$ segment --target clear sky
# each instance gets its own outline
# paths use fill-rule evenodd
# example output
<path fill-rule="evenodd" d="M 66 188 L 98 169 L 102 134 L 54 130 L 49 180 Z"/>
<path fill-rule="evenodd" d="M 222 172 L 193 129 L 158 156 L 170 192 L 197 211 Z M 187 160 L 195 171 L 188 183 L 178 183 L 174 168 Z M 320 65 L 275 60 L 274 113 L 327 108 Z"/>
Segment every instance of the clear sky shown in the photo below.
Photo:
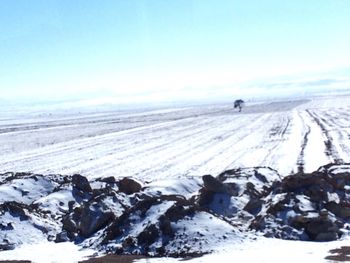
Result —
<path fill-rule="evenodd" d="M 107 98 L 118 101 L 159 100 L 168 100 L 233 96 L 255 96 L 268 91 L 281 93 L 294 88 L 296 92 L 321 85 L 347 83 L 350 72 L 350 0 L 295 0 L 291 1 L 273 0 L 92 0 L 0 0 L 0 99 L 24 99 Z"/>

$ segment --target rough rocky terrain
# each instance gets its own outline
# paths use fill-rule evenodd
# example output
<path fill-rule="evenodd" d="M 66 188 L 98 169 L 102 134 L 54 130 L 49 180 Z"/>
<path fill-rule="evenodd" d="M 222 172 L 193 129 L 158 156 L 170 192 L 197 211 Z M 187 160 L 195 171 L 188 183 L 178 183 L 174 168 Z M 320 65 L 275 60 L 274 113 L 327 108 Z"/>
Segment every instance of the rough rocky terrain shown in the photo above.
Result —
<path fill-rule="evenodd" d="M 223 242 L 229 239 L 239 242 L 245 238 L 252 238 L 256 235 L 294 240 L 311 241 L 327 241 L 336 240 L 349 233 L 350 213 L 350 164 L 329 164 L 312 173 L 298 173 L 283 177 L 274 170 L 266 167 L 249 168 L 228 170 L 216 176 L 188 177 L 152 182 L 143 182 L 130 178 L 98 178 L 90 181 L 84 176 L 77 174 L 72 176 L 50 175 L 43 175 L 28 173 L 6 173 L 0 175 L 0 250 L 11 250 L 20 245 L 44 239 L 54 242 L 72 241 L 81 246 L 95 249 L 100 254 L 127 254 L 155 256 L 193 257 L 212 252 Z"/>

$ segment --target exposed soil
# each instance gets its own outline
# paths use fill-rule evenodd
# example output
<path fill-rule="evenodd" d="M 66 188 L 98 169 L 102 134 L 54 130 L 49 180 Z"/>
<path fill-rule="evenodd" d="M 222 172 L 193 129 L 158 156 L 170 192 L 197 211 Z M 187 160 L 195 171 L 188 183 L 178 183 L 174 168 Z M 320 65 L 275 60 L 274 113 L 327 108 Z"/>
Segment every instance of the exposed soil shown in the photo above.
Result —
<path fill-rule="evenodd" d="M 331 250 L 329 251 L 332 255 L 326 257 L 325 259 L 335 261 L 345 262 L 346 261 L 350 261 L 350 247 L 348 246 L 343 246 L 343 247 L 336 249 Z"/>
<path fill-rule="evenodd" d="M 145 258 L 144 256 L 130 255 L 109 255 L 105 256 L 97 258 L 93 258 L 86 260 L 78 262 L 80 263 L 131 263 L 135 260 Z"/>
<path fill-rule="evenodd" d="M 308 137 L 311 131 L 310 127 L 308 126 L 307 125 L 307 130 L 304 136 L 302 146 L 301 144 L 301 149 L 300 154 L 298 158 L 297 164 L 298 166 L 298 171 L 299 173 L 303 173 L 304 171 L 304 154 L 306 146 L 308 142 Z"/>

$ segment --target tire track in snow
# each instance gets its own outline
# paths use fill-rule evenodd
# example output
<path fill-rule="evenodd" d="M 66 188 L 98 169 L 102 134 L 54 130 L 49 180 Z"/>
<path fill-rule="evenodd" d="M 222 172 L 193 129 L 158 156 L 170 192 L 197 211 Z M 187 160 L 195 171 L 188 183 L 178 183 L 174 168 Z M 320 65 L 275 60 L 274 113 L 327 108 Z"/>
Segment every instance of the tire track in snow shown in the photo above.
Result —
<path fill-rule="evenodd" d="M 95 156 L 93 152 L 98 152 L 101 158 L 97 157 L 98 163 L 103 164 L 103 160 L 107 155 L 113 157 L 114 153 L 112 152 L 121 152 L 125 154 L 125 150 L 129 152 L 129 156 L 127 156 L 126 160 L 136 156 L 141 158 L 147 155 L 149 151 L 151 152 L 163 147 L 176 143 L 179 139 L 179 136 L 184 139 L 189 138 L 197 133 L 205 134 L 210 123 L 209 122 L 213 123 L 213 120 L 207 119 L 198 121 L 195 117 L 194 119 L 174 121 L 170 122 L 172 126 L 162 124 L 140 129 L 134 129 L 131 131 L 125 131 L 98 137 L 91 139 L 83 139 L 76 143 L 69 142 L 64 144 L 63 147 L 48 147 L 47 151 L 39 150 L 37 155 L 32 155 L 26 158 L 20 157 L 16 160 L 22 164 L 28 162 L 28 164 L 32 163 L 36 167 L 40 167 L 43 171 L 55 169 L 55 159 L 59 160 L 62 155 L 71 155 L 71 160 L 65 160 L 65 167 L 75 167 L 80 165 L 84 166 L 93 166 L 94 161 L 89 159 L 88 157 L 82 158 L 84 154 L 89 153 L 88 150 L 91 149 L 91 156 Z M 155 138 L 152 139 L 159 145 L 152 145 L 150 146 L 141 141 L 137 142 L 143 147 L 149 147 L 147 148 L 143 148 L 140 153 L 132 147 L 135 142 L 134 140 L 139 137 L 143 138 L 145 134 Z M 174 140 L 170 140 L 169 135 L 169 130 L 171 130 L 176 127 L 177 132 L 172 134 Z M 43 166 L 41 158 L 48 159 L 49 156 L 52 162 L 47 162 Z M 106 145 L 110 145 L 115 143 L 116 147 L 106 147 Z M 125 155 L 118 160 L 122 162 L 125 160 Z M 119 141 L 124 143 L 123 148 L 120 148 Z M 78 148 L 82 148 L 84 152 L 77 152 Z M 159 128 L 161 125 L 163 133 L 159 133 Z M 190 131 L 184 136 L 184 130 Z M 196 123 L 195 127 L 187 124 Z M 124 137 L 120 137 L 120 134 L 124 134 Z M 115 158 L 106 158 L 108 159 L 113 160 Z M 183 125 L 185 121 L 187 125 Z M 89 161 L 89 165 L 85 164 Z M 163 141 L 158 139 L 163 138 Z M 1 167 L 4 167 L 5 162 Z M 223 122 L 219 120 L 218 123 Z M 150 138 L 146 138 L 148 141 Z"/>
<path fill-rule="evenodd" d="M 265 140 L 262 144 L 262 148 L 266 149 L 267 153 L 263 159 L 258 165 L 263 166 L 270 166 L 278 168 L 275 166 L 277 165 L 275 161 L 277 159 L 275 156 L 277 151 L 276 150 L 283 145 L 288 138 L 289 134 L 286 132 L 290 129 L 291 123 L 291 117 L 282 115 L 282 116 L 281 120 L 277 122 L 277 125 L 270 131 L 274 131 L 269 133 L 269 137 L 265 139 Z"/>
<path fill-rule="evenodd" d="M 324 124 L 328 130 L 333 139 L 333 145 L 337 150 L 341 160 L 341 162 L 346 162 L 350 161 L 350 141 L 349 143 L 350 135 L 350 125 L 349 127 L 350 120 L 347 115 L 340 111 L 340 112 L 335 110 L 331 113 L 323 111 L 319 113 L 319 112 L 315 113 L 318 117 Z"/>
<path fill-rule="evenodd" d="M 134 151 L 130 145 L 130 140 L 127 138 L 134 137 L 138 137 L 139 134 L 145 130 L 153 137 L 155 133 L 152 131 L 163 129 L 165 132 L 172 128 L 172 125 L 178 125 L 173 122 L 168 122 L 155 125 L 151 125 L 139 128 L 108 134 L 101 136 L 96 136 L 96 138 L 87 138 L 70 141 L 54 145 L 50 147 L 46 147 L 43 149 L 37 149 L 33 151 L 23 154 L 25 156 L 18 156 L 18 154 L 15 154 L 15 158 L 7 162 L 24 162 L 37 159 L 38 160 L 50 156 L 56 157 L 59 159 L 60 155 L 72 153 L 77 152 L 77 149 L 84 149 L 85 152 L 90 149 L 95 152 L 101 151 L 98 154 L 104 155 L 109 148 L 105 146 L 112 144 L 110 143 L 115 143 L 120 150 L 120 143 L 123 143 L 122 149 L 129 149 L 132 151 Z M 78 161 L 82 156 L 82 152 L 76 155 Z M 161 134 L 154 138 L 156 140 L 165 134 Z M 70 160 L 70 165 L 77 165 Z M 6 165 L 7 163 L 3 161 L 2 166 Z M 48 163 L 47 165 L 48 167 L 52 164 Z M 71 154 L 72 158 L 74 157 L 74 154 Z M 41 166 L 44 167 L 43 163 Z"/>
<path fill-rule="evenodd" d="M 218 143 L 215 139 L 219 135 L 223 141 L 224 141 L 241 128 L 236 126 L 236 118 L 232 119 L 223 118 L 216 120 L 219 123 L 213 127 L 207 125 L 206 129 L 201 133 L 196 135 L 174 143 L 167 149 L 161 149 L 157 152 L 153 152 L 145 153 L 145 156 L 138 156 L 139 159 L 147 158 L 147 154 L 152 157 L 152 161 L 142 166 L 142 169 L 134 169 L 135 175 L 138 176 L 142 176 L 142 178 L 153 177 L 157 174 L 166 173 L 170 176 L 175 174 L 183 174 L 190 168 L 183 168 L 186 167 L 191 167 L 196 166 L 196 162 L 195 157 L 202 154 L 216 146 L 217 148 Z M 123 169 L 125 170 L 134 168 L 133 162 L 130 162 L 130 165 L 124 165 Z M 212 128 L 208 130 L 208 127 Z M 226 130 L 226 133 L 222 132 Z M 231 127 L 229 120 L 231 123 Z"/>
<path fill-rule="evenodd" d="M 77 138 L 39 148 L 1 156 L 0 167 L 7 170 L 22 169 L 26 170 L 31 169 L 41 173 L 53 172 L 58 173 L 62 171 L 67 174 L 79 172 L 89 176 L 135 176 L 146 179 L 182 175 L 202 175 L 206 173 L 217 174 L 230 165 L 254 166 L 259 165 L 270 165 L 274 168 L 279 168 L 279 157 L 285 158 L 281 161 L 289 166 L 296 164 L 299 151 L 293 145 L 293 156 L 287 158 L 282 154 L 289 152 L 286 144 L 293 142 L 297 139 L 302 144 L 303 132 L 289 140 L 291 132 L 298 132 L 295 127 L 302 129 L 301 125 L 295 126 L 294 120 L 290 118 L 290 111 L 276 112 L 269 110 L 247 114 L 238 114 L 227 108 L 203 108 L 194 110 L 154 116 L 140 114 L 131 120 L 125 116 L 126 121 L 130 120 L 132 125 L 141 124 L 137 128 L 129 127 L 117 118 L 109 118 L 103 122 L 87 122 L 86 129 L 94 125 L 109 126 L 107 131 L 104 126 L 96 130 L 98 134 L 90 137 Z M 318 125 L 311 123 L 311 115 L 308 124 L 319 133 Z M 22 133 L 22 136 L 30 136 L 38 131 L 31 131 Z M 62 126 L 60 133 L 69 126 Z M 322 142 L 320 134 L 316 140 Z"/>
<path fill-rule="evenodd" d="M 304 156 L 305 149 L 308 142 L 308 137 L 311 131 L 311 130 L 310 126 L 306 125 L 307 129 L 304 135 L 303 140 L 301 147 L 301 150 L 297 160 L 297 166 L 298 172 L 303 173 L 304 171 L 304 167 L 305 163 Z"/>
<path fill-rule="evenodd" d="M 313 120 L 320 128 L 325 137 L 324 146 L 325 144 L 325 152 L 328 157 L 332 159 L 334 163 L 342 163 L 343 161 L 340 157 L 339 153 L 338 152 L 333 143 L 333 139 L 330 135 L 328 130 L 321 120 L 321 118 L 317 117 L 317 115 L 309 110 L 306 110 L 306 111 Z"/>
<path fill-rule="evenodd" d="M 91 167 L 90 171 L 97 173 L 106 169 L 110 169 L 116 166 L 116 163 L 120 163 L 123 170 L 131 170 L 135 173 L 139 173 L 135 167 L 133 159 L 139 159 L 137 160 L 147 159 L 151 154 L 153 157 L 152 163 L 147 163 L 141 167 L 149 165 L 158 165 L 156 160 L 161 159 L 165 157 L 168 159 L 172 157 L 175 153 L 169 150 L 165 155 L 164 150 L 165 152 L 167 148 L 171 148 L 173 145 L 180 144 L 190 141 L 194 137 L 202 137 L 201 141 L 204 141 L 203 137 L 206 137 L 209 121 L 210 120 L 206 120 L 206 125 L 198 126 L 198 121 L 196 127 L 190 126 L 185 129 L 190 131 L 186 134 L 179 132 L 172 134 L 164 134 L 160 136 L 164 142 L 156 140 L 153 144 L 149 142 L 139 148 L 131 148 L 123 150 L 117 149 L 120 154 L 116 154 L 111 157 L 112 162 L 107 163 L 104 157 L 97 161 L 103 165 L 90 164 Z M 163 166 L 165 163 L 160 163 L 159 165 Z M 144 134 L 140 134 L 137 136 L 144 136 Z M 85 169 L 88 168 L 84 163 Z M 193 148 L 197 148 L 194 145 Z M 192 142 L 194 144 L 193 139 Z"/>
<path fill-rule="evenodd" d="M 101 143 L 109 141 L 112 137 L 123 135 L 128 136 L 132 135 L 137 136 L 139 132 L 153 128 L 155 132 L 160 130 L 158 129 L 164 129 L 165 131 L 176 128 L 176 127 L 180 127 L 180 133 L 183 126 L 184 127 L 191 130 L 191 127 L 187 128 L 186 123 L 182 123 L 185 125 L 181 125 L 176 121 L 170 121 L 157 124 L 145 125 L 141 127 L 132 127 L 131 129 L 127 129 L 100 135 L 92 136 L 87 138 L 77 139 L 62 143 L 58 143 L 50 147 L 47 147 L 47 151 L 42 151 L 46 149 L 41 148 L 36 151 L 40 153 L 38 157 L 41 155 L 45 155 L 51 152 L 55 152 L 68 151 L 71 149 L 80 148 L 86 148 L 84 147 L 90 148 L 94 147 Z M 191 122 L 195 120 L 190 118 L 186 118 L 178 121 L 183 122 Z M 34 157 L 29 154 L 34 152 L 35 154 L 36 150 L 27 151 L 29 157 Z M 125 138 L 120 138 L 120 142 L 129 141 Z M 155 133 L 148 132 L 153 138 Z M 158 135 L 157 139 L 163 135 Z M 149 139 L 154 139 L 152 138 L 146 138 Z M 17 156 L 17 152 L 15 155 Z M 104 141 L 101 140 L 104 139 Z"/>
<path fill-rule="evenodd" d="M 256 146 L 263 143 L 265 148 L 274 147 L 264 143 L 265 141 L 264 140 L 270 128 L 270 124 L 272 125 L 277 115 L 275 114 L 269 114 L 269 116 L 256 122 L 248 124 L 250 126 L 242 126 L 242 131 L 247 130 L 243 135 L 235 140 L 228 144 L 227 148 L 223 148 L 221 152 L 214 155 L 203 163 L 190 170 L 195 171 L 199 167 L 199 174 L 203 173 L 207 173 L 218 174 L 224 170 L 234 166 L 238 164 L 240 159 L 248 155 L 252 156 L 257 148 L 263 148 L 260 146 Z M 278 144 L 275 140 L 272 144 Z M 268 150 L 265 151 L 269 154 Z"/>
<path fill-rule="evenodd" d="M 271 119 L 271 115 L 267 116 L 262 116 L 254 121 L 247 124 L 247 126 L 242 126 L 237 129 L 237 134 L 230 133 L 227 138 L 216 145 L 208 146 L 207 150 L 204 151 L 203 154 L 205 156 L 200 163 L 198 163 L 185 172 L 186 175 L 193 175 L 193 173 L 200 174 L 208 173 L 217 174 L 222 171 L 221 167 L 228 163 L 231 163 L 237 147 L 240 142 L 247 140 L 247 137 L 251 137 L 254 132 L 248 132 L 244 129 L 251 131 L 255 130 L 255 127 L 262 127 L 261 123 L 264 123 Z M 210 150 L 212 151 L 210 155 L 206 155 L 205 151 Z M 204 172 L 199 172 L 201 170 Z"/>

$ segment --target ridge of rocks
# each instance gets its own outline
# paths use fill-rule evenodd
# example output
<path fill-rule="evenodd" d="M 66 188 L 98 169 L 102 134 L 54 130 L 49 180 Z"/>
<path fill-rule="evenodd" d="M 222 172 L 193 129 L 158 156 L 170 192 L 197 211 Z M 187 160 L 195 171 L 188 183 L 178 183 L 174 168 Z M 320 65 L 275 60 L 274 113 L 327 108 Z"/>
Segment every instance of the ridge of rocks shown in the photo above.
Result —
<path fill-rule="evenodd" d="M 312 173 L 298 173 L 282 177 L 273 169 L 266 167 L 244 168 L 225 171 L 217 176 L 205 175 L 201 178 L 180 178 L 156 186 L 154 182 L 147 183 L 131 178 L 100 178 L 89 181 L 86 177 L 76 174 L 72 176 L 52 175 L 41 175 L 29 173 L 6 173 L 0 175 L 0 250 L 8 250 L 34 239 L 47 239 L 53 242 L 72 241 L 84 247 L 94 248 L 101 253 L 126 254 L 138 254 L 154 256 L 170 256 L 181 257 L 201 255 L 212 251 L 221 243 L 228 239 L 237 241 L 258 235 L 293 240 L 316 241 L 330 241 L 339 239 L 350 232 L 350 164 L 329 164 Z"/>

